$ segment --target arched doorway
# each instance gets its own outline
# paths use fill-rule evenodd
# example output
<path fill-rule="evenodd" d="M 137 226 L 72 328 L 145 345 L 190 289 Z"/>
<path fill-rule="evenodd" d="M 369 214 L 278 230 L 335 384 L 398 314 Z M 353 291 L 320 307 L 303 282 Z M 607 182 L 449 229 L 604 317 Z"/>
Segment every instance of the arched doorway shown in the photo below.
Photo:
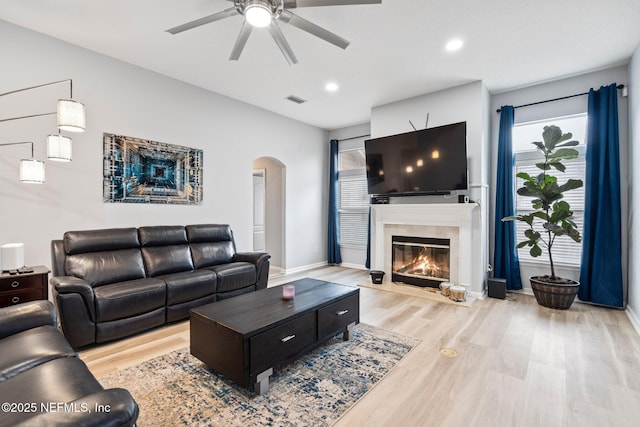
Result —
<path fill-rule="evenodd" d="M 284 164 L 277 159 L 270 157 L 261 157 L 253 161 L 253 175 L 254 189 L 253 193 L 254 205 L 254 223 L 253 227 L 254 243 L 254 250 L 262 250 L 271 254 L 271 274 L 278 273 L 285 270 L 286 266 L 285 227 L 285 185 L 286 169 Z"/>

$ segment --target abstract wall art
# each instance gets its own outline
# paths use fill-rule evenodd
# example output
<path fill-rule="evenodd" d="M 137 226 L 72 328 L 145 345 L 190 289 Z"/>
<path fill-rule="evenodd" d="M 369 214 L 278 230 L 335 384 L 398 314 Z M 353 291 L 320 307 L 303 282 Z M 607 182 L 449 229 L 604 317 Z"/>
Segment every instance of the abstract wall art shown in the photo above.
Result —
<path fill-rule="evenodd" d="M 119 135 L 103 133 L 103 202 L 182 204 L 201 204 L 203 196 L 203 150 Z"/>

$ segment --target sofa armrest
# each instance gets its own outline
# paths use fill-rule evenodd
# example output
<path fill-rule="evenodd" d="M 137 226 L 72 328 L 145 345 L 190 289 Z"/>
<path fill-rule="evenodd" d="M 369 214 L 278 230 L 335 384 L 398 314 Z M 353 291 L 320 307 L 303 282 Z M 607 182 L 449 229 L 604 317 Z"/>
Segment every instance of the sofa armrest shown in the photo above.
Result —
<path fill-rule="evenodd" d="M 139 407 L 127 389 L 115 388 L 100 391 L 83 397 L 71 402 L 76 410 L 55 412 L 44 412 L 21 423 L 17 426 L 45 426 L 50 427 L 54 426 L 77 427 L 107 427 L 134 426 L 139 414 Z"/>
<path fill-rule="evenodd" d="M 233 262 L 246 262 L 253 263 L 256 268 L 256 291 L 267 287 L 270 263 L 270 254 L 262 252 L 245 252 L 243 253 L 236 253 L 233 258 Z"/>
<path fill-rule="evenodd" d="M 55 292 L 56 293 L 61 295 L 72 294 L 80 294 L 84 302 L 92 320 L 95 321 L 95 314 L 94 293 L 92 288 L 85 280 L 72 276 L 58 276 L 50 278 L 50 282 Z"/>
<path fill-rule="evenodd" d="M 51 302 L 43 300 L 38 300 L 10 306 L 2 308 L 0 308 L 0 339 L 30 329 L 41 326 L 48 325 L 57 326 L 57 321 L 55 309 Z"/>
<path fill-rule="evenodd" d="M 269 253 L 259 252 L 245 252 L 243 253 L 236 253 L 233 258 L 233 262 L 247 262 L 252 263 L 257 267 L 255 268 L 260 268 L 260 265 L 265 261 L 269 260 L 271 256 Z"/>

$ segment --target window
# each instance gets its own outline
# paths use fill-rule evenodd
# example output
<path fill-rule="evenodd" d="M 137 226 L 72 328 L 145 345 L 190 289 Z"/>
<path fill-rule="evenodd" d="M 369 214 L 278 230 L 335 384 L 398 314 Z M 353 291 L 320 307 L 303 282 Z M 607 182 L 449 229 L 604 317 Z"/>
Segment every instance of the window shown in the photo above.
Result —
<path fill-rule="evenodd" d="M 516 124 L 513 130 L 513 151 L 515 156 L 514 178 L 515 188 L 522 187 L 522 180 L 515 175 L 520 172 L 526 172 L 533 176 L 538 175 L 541 171 L 535 165 L 543 156 L 536 151 L 533 141 L 542 141 L 542 133 L 544 126 L 553 125 L 560 127 L 563 133 L 571 132 L 574 140 L 580 141 L 580 145 L 576 147 L 580 153 L 577 159 L 564 161 L 567 168 L 564 173 L 554 171 L 560 182 L 564 182 L 571 178 L 585 180 L 585 159 L 587 114 L 560 117 L 541 121 Z M 560 236 L 554 242 L 553 249 L 554 263 L 559 265 L 580 267 L 581 246 L 566 236 Z M 573 218 L 581 232 L 583 227 L 584 209 L 584 187 L 566 193 L 564 198 L 570 205 L 574 213 Z M 518 253 L 521 262 L 530 263 L 549 263 L 544 251 L 541 257 L 534 258 L 529 253 L 529 248 L 525 246 Z M 516 206 L 516 214 L 526 214 L 532 211 L 530 197 L 523 197 L 516 194 L 515 200 Z M 517 242 L 522 239 L 527 225 L 522 222 L 516 221 Z"/>
<path fill-rule="evenodd" d="M 363 139 L 340 142 L 338 164 L 339 194 L 340 240 L 341 247 L 366 247 L 367 243 L 369 197 L 367 192 L 366 165 Z"/>

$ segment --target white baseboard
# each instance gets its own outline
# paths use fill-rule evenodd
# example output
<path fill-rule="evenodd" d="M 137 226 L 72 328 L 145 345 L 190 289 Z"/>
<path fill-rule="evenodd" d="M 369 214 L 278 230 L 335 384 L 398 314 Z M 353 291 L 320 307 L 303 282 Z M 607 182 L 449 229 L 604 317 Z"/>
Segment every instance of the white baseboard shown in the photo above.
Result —
<path fill-rule="evenodd" d="M 625 312 L 636 332 L 640 335 L 640 317 L 627 305 Z"/>
<path fill-rule="evenodd" d="M 365 266 L 360 264 L 346 263 L 341 263 L 343 264 L 339 264 L 339 266 L 349 268 L 363 270 L 368 270 Z"/>
<path fill-rule="evenodd" d="M 287 275 L 294 274 L 314 269 L 326 266 L 329 264 L 325 261 L 317 263 L 288 269 L 284 269 L 282 270 L 282 274 Z"/>

